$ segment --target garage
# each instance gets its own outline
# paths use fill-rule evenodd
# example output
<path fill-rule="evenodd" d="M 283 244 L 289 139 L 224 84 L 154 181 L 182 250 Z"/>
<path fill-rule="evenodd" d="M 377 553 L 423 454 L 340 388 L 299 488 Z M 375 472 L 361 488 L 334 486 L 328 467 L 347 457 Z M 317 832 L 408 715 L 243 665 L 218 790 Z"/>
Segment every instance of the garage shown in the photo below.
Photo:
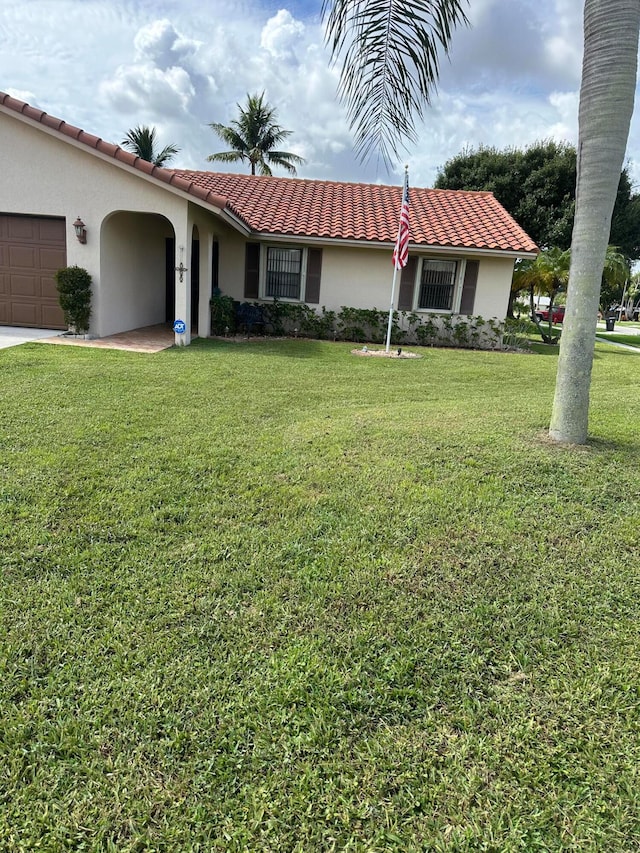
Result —
<path fill-rule="evenodd" d="M 62 311 L 59 306 L 54 276 L 57 270 L 66 266 L 65 219 L 0 214 L 0 325 L 58 329 L 67 329 Z"/>

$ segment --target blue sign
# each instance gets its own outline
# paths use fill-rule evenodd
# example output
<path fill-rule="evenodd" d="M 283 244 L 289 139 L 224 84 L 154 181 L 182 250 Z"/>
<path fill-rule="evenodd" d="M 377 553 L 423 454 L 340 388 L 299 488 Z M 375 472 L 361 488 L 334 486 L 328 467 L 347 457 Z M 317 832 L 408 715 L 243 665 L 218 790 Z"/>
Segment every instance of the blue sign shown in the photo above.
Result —
<path fill-rule="evenodd" d="M 173 331 L 177 334 L 184 334 L 186 331 L 186 323 L 182 320 L 176 319 L 173 324 Z"/>

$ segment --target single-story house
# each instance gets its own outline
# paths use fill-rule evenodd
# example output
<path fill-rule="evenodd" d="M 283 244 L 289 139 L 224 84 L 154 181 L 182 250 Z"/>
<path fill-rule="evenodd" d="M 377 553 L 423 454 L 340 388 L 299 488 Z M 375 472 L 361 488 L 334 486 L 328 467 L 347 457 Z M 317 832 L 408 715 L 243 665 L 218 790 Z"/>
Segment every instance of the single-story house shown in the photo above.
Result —
<path fill-rule="evenodd" d="M 65 329 L 53 277 L 60 267 L 78 265 L 91 273 L 93 285 L 91 334 L 97 337 L 180 319 L 187 325 L 185 334 L 176 336 L 179 344 L 210 334 L 210 300 L 214 287 L 239 301 L 288 300 L 318 307 L 389 308 L 392 272 L 391 252 L 396 238 L 401 201 L 401 187 L 159 168 L 122 149 L 0 91 L 0 147 L 7 163 L 0 185 L 0 324 Z M 409 261 L 399 278 L 397 309 L 501 319 L 505 318 L 515 258 L 535 255 L 538 248 L 490 193 L 411 188 Z"/>

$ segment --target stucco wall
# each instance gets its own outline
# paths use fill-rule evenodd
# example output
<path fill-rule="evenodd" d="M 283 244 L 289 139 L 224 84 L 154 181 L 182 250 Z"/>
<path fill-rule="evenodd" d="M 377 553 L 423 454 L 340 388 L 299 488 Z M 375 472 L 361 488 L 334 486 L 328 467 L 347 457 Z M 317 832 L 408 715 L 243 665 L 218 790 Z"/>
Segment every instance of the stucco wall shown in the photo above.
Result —
<path fill-rule="evenodd" d="M 331 310 L 344 305 L 360 308 L 370 308 L 389 309 L 393 272 L 390 250 L 335 248 L 325 248 L 323 252 L 322 278 L 320 303 Z M 449 255 L 425 255 L 425 257 L 450 257 L 462 262 L 465 258 L 479 260 L 479 269 L 473 315 L 481 315 L 487 319 L 495 317 L 501 320 L 506 316 L 514 259 L 466 255 L 454 252 Z M 397 306 L 400 278 L 398 271 L 394 304 Z"/>
<path fill-rule="evenodd" d="M 324 246 L 322 259 L 322 273 L 319 305 L 331 310 L 338 310 L 343 306 L 389 310 L 393 272 L 390 249 Z M 457 252 L 450 255 L 424 255 L 428 257 L 451 257 L 461 261 L 466 258 L 480 261 L 473 315 L 482 315 L 485 319 L 496 318 L 502 320 L 506 316 L 514 259 L 467 255 Z M 223 292 L 239 300 L 244 299 L 244 239 L 239 235 L 232 234 L 221 249 L 221 264 L 220 287 Z M 400 272 L 396 280 L 395 306 L 397 305 L 400 281 Z M 225 256 L 224 275 L 222 261 L 223 251 Z M 460 273 L 459 281 L 460 287 L 463 279 Z"/>
<path fill-rule="evenodd" d="M 327 248 L 323 249 L 320 295 L 320 304 L 332 310 L 345 306 L 360 308 L 370 308 L 389 309 L 393 271 L 390 252 L 374 249 L 346 248 Z"/>
<path fill-rule="evenodd" d="M 244 283 L 245 249 L 245 237 L 219 221 L 215 232 L 219 242 L 219 271 L 218 276 L 219 288 L 223 293 L 241 301 L 243 299 Z"/>
<path fill-rule="evenodd" d="M 84 267 L 93 278 L 93 313 L 91 334 L 101 336 L 112 333 L 164 320 L 164 246 L 153 227 L 149 235 L 145 235 L 145 216 L 137 227 L 130 217 L 127 232 L 117 231 L 125 240 L 115 248 L 115 232 L 101 259 L 100 239 L 103 223 L 113 211 L 152 213 L 164 216 L 176 232 L 176 240 L 186 241 L 189 202 L 171 192 L 119 167 L 110 159 L 104 160 L 89 151 L 62 141 L 53 135 L 0 112 L 0 150 L 11 153 L 11 168 L 3 171 L 0 187 L 0 212 L 63 217 L 67 220 L 67 264 Z M 84 246 L 76 240 L 72 224 L 78 215 L 86 223 L 87 242 Z M 152 287 L 160 296 L 160 306 L 154 305 L 150 296 Z M 160 266 L 163 285 L 155 290 Z M 145 248 L 154 250 L 139 263 Z"/>
<path fill-rule="evenodd" d="M 493 258 L 484 256 L 476 259 L 480 260 L 474 308 L 474 315 L 483 317 L 487 319 L 495 318 L 502 320 L 506 317 L 514 265 L 514 258 Z"/>

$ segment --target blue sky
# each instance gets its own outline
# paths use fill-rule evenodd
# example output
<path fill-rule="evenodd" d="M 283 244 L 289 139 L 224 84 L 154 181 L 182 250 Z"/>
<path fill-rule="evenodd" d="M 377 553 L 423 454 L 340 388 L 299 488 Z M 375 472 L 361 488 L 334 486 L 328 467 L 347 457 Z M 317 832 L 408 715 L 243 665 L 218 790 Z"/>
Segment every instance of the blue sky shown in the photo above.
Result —
<path fill-rule="evenodd" d="M 443 61 L 439 88 L 420 128 L 418 144 L 400 155 L 390 174 L 373 159 L 364 165 L 356 160 L 343 109 L 336 99 L 337 73 L 329 65 L 319 18 L 321 0 L 79 0 L 3 0 L 0 21 L 0 89 L 113 142 L 120 142 L 128 129 L 141 123 L 156 126 L 161 144 L 174 143 L 182 149 L 172 165 L 185 168 L 243 171 L 240 165 L 208 164 L 206 155 L 224 148 L 207 123 L 228 123 L 247 92 L 265 91 L 283 126 L 293 131 L 287 147 L 307 159 L 299 174 L 308 178 L 400 183 L 403 163 L 408 162 L 413 185 L 429 186 L 446 160 L 466 148 L 486 145 L 522 147 L 543 138 L 576 142 L 582 35 L 582 4 L 574 0 L 471 0 L 471 27 L 455 33 L 450 61 Z M 640 131 L 634 118 L 628 154 L 633 179 L 640 184 Z"/>

